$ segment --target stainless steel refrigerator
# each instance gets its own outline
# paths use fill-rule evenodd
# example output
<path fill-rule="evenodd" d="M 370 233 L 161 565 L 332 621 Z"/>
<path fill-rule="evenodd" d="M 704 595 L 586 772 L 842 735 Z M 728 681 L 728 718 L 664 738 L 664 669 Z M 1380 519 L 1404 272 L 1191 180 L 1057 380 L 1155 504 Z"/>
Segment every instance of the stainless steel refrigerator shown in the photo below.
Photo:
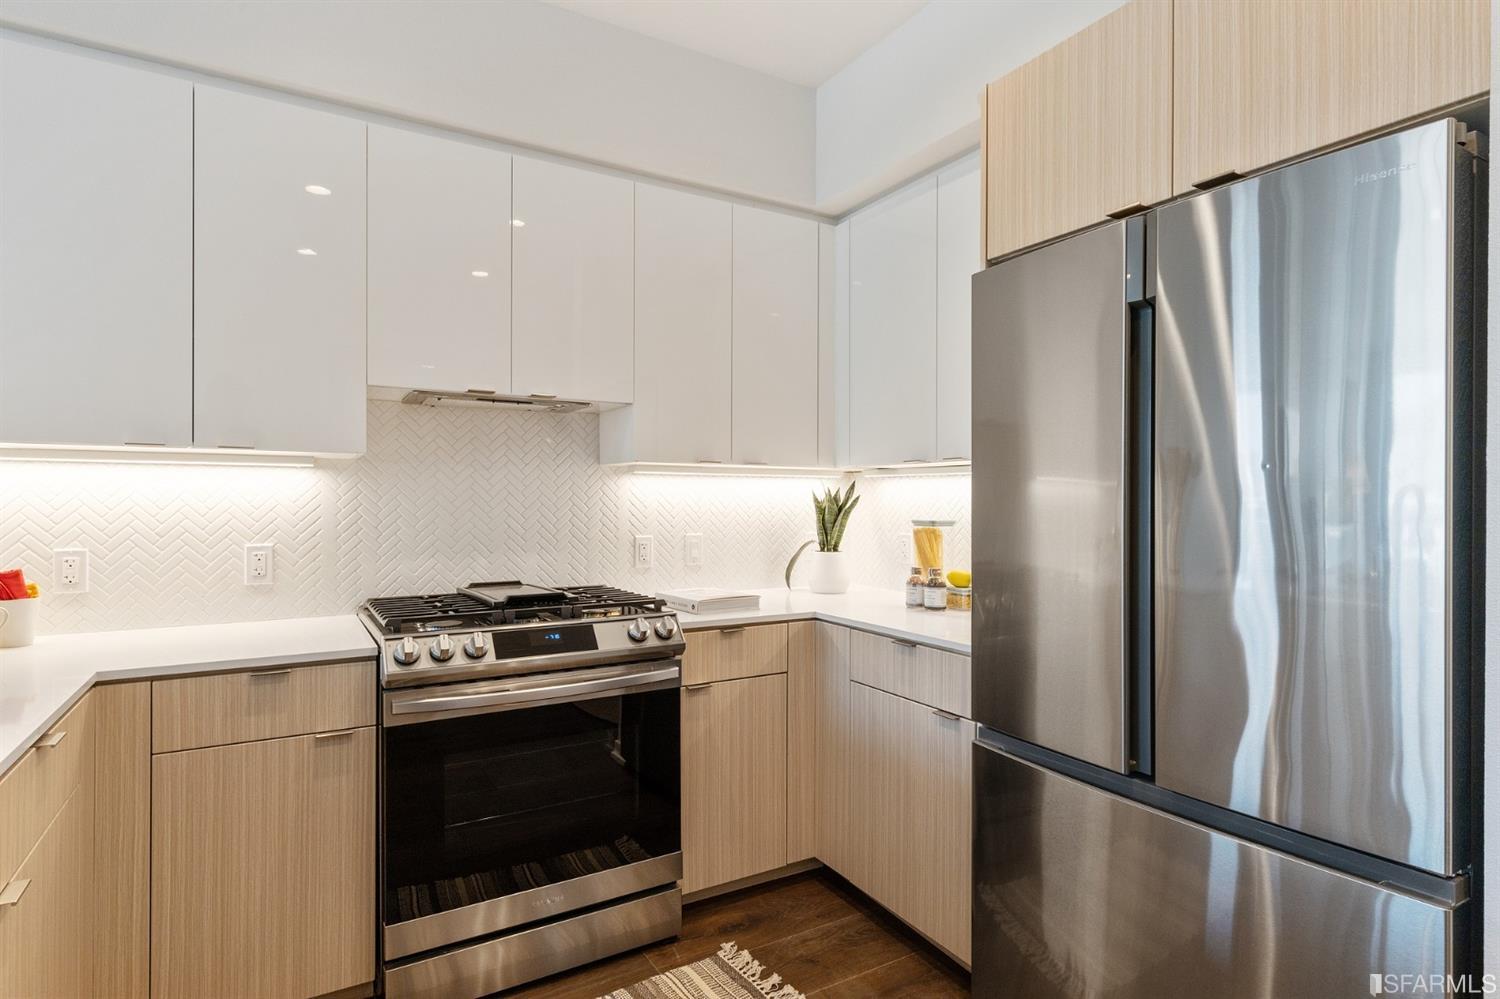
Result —
<path fill-rule="evenodd" d="M 981 726 L 975 748 L 973 992 L 984 997 L 1337 997 L 1413 988 L 1411 976 L 1472 972 L 1475 930 L 1477 646 L 1478 380 L 1482 373 L 1484 173 L 1474 134 L 1447 119 L 1220 187 L 1028 252 L 976 274 L 973 287 L 974 711 Z"/>

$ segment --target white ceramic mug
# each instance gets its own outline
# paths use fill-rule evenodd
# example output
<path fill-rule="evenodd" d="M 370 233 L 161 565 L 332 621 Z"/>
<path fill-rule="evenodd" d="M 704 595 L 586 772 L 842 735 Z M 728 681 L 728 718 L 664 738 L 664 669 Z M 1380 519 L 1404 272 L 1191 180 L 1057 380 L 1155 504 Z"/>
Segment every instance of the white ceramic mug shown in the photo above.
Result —
<path fill-rule="evenodd" d="M 40 602 L 40 598 L 24 598 L 26 599 L 0 600 L 0 648 L 17 648 L 31 645 L 34 641 L 37 606 Z"/>

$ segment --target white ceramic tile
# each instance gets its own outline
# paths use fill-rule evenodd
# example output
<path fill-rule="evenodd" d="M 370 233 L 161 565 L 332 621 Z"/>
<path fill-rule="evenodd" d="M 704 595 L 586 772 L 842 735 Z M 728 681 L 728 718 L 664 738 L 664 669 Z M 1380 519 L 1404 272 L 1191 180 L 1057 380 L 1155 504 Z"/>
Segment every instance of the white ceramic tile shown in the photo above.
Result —
<path fill-rule="evenodd" d="M 763 587 L 781 584 L 785 563 L 798 544 L 813 536 L 811 493 L 832 479 L 635 474 L 597 465 L 597 416 L 528 414 L 370 402 L 367 454 L 358 459 L 294 468 L 0 462 L 0 568 L 19 564 L 45 591 L 40 630 L 55 633 L 306 616 L 349 611 L 368 595 L 436 591 L 479 578 L 525 578 L 548 582 L 599 581 L 648 591 L 675 584 Z M 949 541 L 950 562 L 968 564 L 968 476 L 863 478 L 863 499 L 845 538 L 859 583 L 898 586 L 908 566 L 907 520 L 916 515 L 959 519 Z M 87 595 L 53 593 L 51 549 L 84 546 L 90 550 L 91 588 Z M 243 544 L 275 543 L 274 584 L 262 588 L 242 584 Z M 631 538 L 638 533 L 655 538 L 655 566 L 647 571 L 630 566 Z M 683 566 L 683 534 L 704 534 L 703 566 Z"/>

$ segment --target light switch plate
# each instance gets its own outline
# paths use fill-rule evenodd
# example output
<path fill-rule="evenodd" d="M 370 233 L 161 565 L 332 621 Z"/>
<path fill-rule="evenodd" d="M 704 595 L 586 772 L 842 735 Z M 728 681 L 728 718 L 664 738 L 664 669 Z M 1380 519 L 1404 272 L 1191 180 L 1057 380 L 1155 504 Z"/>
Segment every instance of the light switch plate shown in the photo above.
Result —
<path fill-rule="evenodd" d="M 89 550 L 84 548 L 54 549 L 54 587 L 58 593 L 87 593 L 89 589 Z"/>
<path fill-rule="evenodd" d="M 274 564 L 274 544 L 264 543 L 263 544 L 245 544 L 244 581 L 246 586 L 258 586 L 269 585 L 273 582 Z"/>
<path fill-rule="evenodd" d="M 684 565 L 688 567 L 700 567 L 703 562 L 703 537 L 701 533 L 693 532 L 684 535 Z"/>

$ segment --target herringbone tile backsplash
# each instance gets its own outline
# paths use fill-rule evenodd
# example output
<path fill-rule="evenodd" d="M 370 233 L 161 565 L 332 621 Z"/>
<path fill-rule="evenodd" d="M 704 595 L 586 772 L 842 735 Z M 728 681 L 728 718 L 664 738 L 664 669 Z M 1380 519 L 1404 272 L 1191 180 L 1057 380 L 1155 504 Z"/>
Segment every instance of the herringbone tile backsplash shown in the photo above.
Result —
<path fill-rule="evenodd" d="M 810 491 L 834 480 L 782 477 L 633 474 L 597 464 L 597 417 L 426 408 L 371 401 L 366 455 L 350 461 L 320 461 L 312 468 L 63 463 L 0 463 L 0 569 L 19 564 L 44 589 L 40 629 L 50 633 L 262 619 L 349 612 L 370 595 L 441 591 L 477 579 L 522 578 L 540 582 L 603 582 L 650 592 L 667 585 L 780 586 L 786 559 L 813 532 Z M 858 584 L 896 587 L 906 577 L 910 517 L 946 517 L 959 521 L 949 539 L 949 562 L 967 566 L 969 546 L 969 476 L 863 478 L 859 491 L 866 494 L 845 537 Z M 90 552 L 90 593 L 73 595 L 52 592 L 52 548 L 85 546 Z M 274 583 L 260 588 L 243 585 L 243 544 L 274 543 Z M 655 538 L 655 566 L 647 571 L 630 567 L 631 539 L 637 533 Z M 684 533 L 704 534 L 704 565 L 683 566 Z"/>

